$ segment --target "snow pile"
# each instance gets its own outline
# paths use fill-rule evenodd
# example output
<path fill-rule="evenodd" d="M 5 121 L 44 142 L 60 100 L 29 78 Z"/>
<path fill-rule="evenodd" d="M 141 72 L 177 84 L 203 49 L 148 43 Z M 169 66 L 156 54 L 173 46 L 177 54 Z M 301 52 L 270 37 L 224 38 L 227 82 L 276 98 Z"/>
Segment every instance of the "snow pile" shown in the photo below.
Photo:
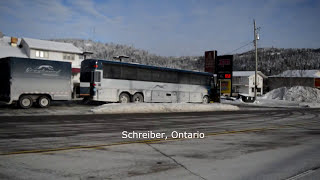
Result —
<path fill-rule="evenodd" d="M 319 90 L 315 88 L 300 86 L 296 86 L 291 88 L 283 87 L 276 89 L 273 90 L 267 93 L 264 97 L 266 99 L 272 99 L 283 100 L 301 102 L 305 102 L 320 103 L 320 90 Z"/>
<path fill-rule="evenodd" d="M 184 103 L 145 103 L 137 104 L 133 103 L 125 104 L 119 104 L 115 103 L 113 104 L 106 104 L 92 109 L 90 110 L 94 113 L 112 114 L 133 113 L 156 113 L 177 112 L 196 112 L 217 111 L 229 111 L 238 110 L 240 109 L 236 106 L 224 104 L 206 104 Z"/>

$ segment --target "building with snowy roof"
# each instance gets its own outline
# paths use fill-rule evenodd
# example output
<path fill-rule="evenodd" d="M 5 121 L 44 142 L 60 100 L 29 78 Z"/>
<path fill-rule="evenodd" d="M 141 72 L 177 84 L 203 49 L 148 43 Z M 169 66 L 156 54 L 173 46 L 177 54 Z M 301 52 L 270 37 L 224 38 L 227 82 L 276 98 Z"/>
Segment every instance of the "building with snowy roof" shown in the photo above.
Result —
<path fill-rule="evenodd" d="M 236 94 L 240 94 L 250 96 L 254 96 L 255 76 L 255 71 L 233 71 L 232 86 L 232 92 Z M 260 71 L 258 71 L 257 74 L 257 95 L 262 95 L 264 86 L 263 85 L 264 79 L 268 78 Z"/>
<path fill-rule="evenodd" d="M 83 59 L 82 51 L 78 48 L 73 45 L 74 44 L 68 43 L 56 42 L 52 41 L 35 39 L 27 38 L 22 38 L 21 41 L 20 46 L 25 52 L 29 58 L 40 59 L 44 59 L 62 61 L 66 61 L 72 63 L 72 67 L 75 68 L 79 68 Z"/>
<path fill-rule="evenodd" d="M 320 89 L 320 70 L 286 70 L 280 74 L 271 76 L 268 77 L 268 86 L 271 90 L 276 89 L 281 87 L 285 87 L 302 86 L 311 87 Z"/>

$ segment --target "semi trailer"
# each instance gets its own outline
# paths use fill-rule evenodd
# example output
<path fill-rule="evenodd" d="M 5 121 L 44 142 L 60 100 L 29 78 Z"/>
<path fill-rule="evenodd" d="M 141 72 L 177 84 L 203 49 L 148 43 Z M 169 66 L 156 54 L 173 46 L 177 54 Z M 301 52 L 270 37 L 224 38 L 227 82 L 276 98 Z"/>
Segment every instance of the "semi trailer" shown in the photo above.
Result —
<path fill-rule="evenodd" d="M 50 105 L 51 101 L 66 100 L 71 100 L 72 94 L 71 69 L 71 63 L 67 62 L 36 59 L 12 57 L 8 57 L 0 59 L 0 101 L 10 104 L 15 103 L 22 108 L 27 109 L 34 105 L 44 108 Z"/>

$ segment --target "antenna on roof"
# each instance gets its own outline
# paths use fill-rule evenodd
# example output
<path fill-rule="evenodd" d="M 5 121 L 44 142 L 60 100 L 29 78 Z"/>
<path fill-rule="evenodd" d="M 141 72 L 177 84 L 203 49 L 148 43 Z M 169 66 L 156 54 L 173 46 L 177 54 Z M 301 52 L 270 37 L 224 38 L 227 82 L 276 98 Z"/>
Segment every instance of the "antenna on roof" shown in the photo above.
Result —
<path fill-rule="evenodd" d="M 118 60 L 121 62 L 122 62 L 122 59 L 126 58 L 126 59 L 130 57 L 125 55 L 124 55 L 120 55 L 118 56 L 114 56 L 113 59 Z"/>

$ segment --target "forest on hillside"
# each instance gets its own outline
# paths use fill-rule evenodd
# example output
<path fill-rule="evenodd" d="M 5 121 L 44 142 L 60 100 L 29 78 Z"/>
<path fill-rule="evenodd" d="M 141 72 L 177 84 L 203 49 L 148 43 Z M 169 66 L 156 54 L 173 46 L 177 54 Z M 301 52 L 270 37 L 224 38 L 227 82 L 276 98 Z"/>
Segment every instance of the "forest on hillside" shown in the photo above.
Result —
<path fill-rule="evenodd" d="M 113 43 L 107 43 L 95 42 L 91 40 L 71 39 L 55 39 L 54 41 L 71 43 L 84 51 L 89 51 L 93 52 L 92 58 L 112 60 L 114 56 L 125 55 L 130 57 L 129 59 L 125 59 L 122 61 L 149 65 L 198 71 L 204 71 L 204 56 L 188 56 L 174 57 L 160 56 L 150 53 L 145 50 L 135 48 L 132 46 L 115 44 Z M 287 70 L 302 69 L 300 70 L 313 69 L 320 69 L 320 49 L 308 49 L 304 48 L 300 49 L 267 48 L 258 48 L 258 69 L 267 75 L 275 75 Z M 253 50 L 239 54 L 234 54 L 234 70 L 255 70 L 255 54 Z"/>

